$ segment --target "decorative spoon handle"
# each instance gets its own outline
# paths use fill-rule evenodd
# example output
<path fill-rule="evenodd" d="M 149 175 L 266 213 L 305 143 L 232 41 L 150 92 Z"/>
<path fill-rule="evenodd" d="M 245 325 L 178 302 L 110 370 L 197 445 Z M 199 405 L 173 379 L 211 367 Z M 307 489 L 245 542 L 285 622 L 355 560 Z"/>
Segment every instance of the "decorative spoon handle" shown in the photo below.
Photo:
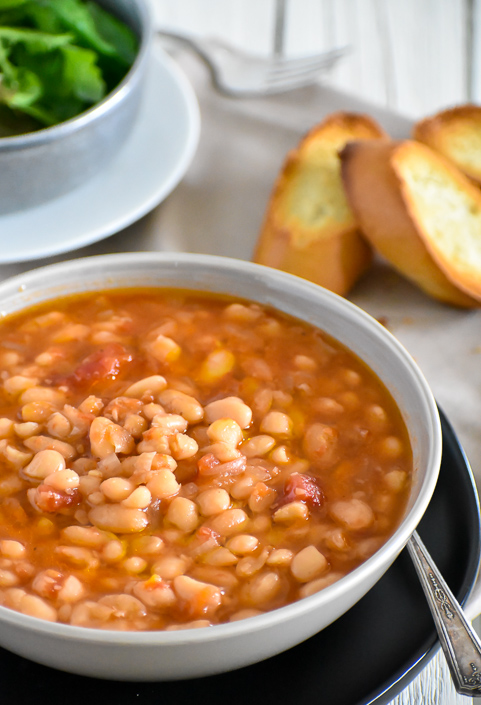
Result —
<path fill-rule="evenodd" d="M 433 560 L 416 531 L 415 531 L 407 543 L 407 547 L 419 577 L 431 611 L 442 647 L 448 664 L 456 691 L 461 694 L 474 696 L 481 694 L 481 642 L 469 623 L 461 607 L 445 582 Z"/>

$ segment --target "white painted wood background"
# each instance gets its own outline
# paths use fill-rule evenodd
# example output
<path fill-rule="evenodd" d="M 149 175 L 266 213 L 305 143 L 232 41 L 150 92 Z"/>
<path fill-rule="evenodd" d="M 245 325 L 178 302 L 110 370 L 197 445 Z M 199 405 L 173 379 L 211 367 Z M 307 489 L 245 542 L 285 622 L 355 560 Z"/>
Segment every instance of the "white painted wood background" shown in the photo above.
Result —
<path fill-rule="evenodd" d="M 336 46 L 350 45 L 351 53 L 329 74 L 329 83 L 337 88 L 415 118 L 427 115 L 445 107 L 470 100 L 481 103 L 481 0 L 154 0 L 156 21 L 161 24 L 199 34 L 222 37 L 241 47 L 264 55 L 272 51 L 276 5 L 285 2 L 286 10 L 285 54 L 301 55 Z"/>

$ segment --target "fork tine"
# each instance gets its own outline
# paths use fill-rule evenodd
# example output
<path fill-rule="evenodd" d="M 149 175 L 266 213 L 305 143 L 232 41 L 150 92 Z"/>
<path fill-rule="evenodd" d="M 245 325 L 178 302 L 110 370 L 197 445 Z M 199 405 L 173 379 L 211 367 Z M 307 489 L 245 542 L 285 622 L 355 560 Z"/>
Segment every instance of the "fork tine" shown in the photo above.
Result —
<path fill-rule="evenodd" d="M 220 92 L 230 97 L 252 97 L 261 94 L 266 94 L 281 93 L 308 85 L 313 83 L 316 77 L 329 67 L 330 64 L 323 63 L 313 64 L 307 68 L 290 72 L 286 69 L 283 73 L 275 73 L 267 72 L 259 81 L 256 87 L 248 88 L 242 88 L 238 87 L 234 88 L 225 84 L 221 75 L 213 76 L 214 82 Z"/>
<path fill-rule="evenodd" d="M 323 63 L 319 63 L 317 64 L 312 64 L 304 68 L 298 69 L 291 71 L 287 69 L 282 73 L 278 72 L 272 72 L 265 76 L 265 85 L 273 88 L 285 85 L 289 87 L 296 85 L 304 84 L 310 81 L 323 71 L 329 67 L 329 64 Z"/>
<path fill-rule="evenodd" d="M 263 89 L 264 93 L 279 93 L 306 86 L 314 83 L 316 78 L 320 75 L 321 71 L 319 70 L 315 70 L 289 76 L 287 75 L 280 78 L 266 76 L 264 80 Z"/>
<path fill-rule="evenodd" d="M 295 58 L 289 58 L 278 60 L 272 63 L 271 70 L 273 74 L 278 73 L 280 74 L 284 72 L 288 73 L 306 69 L 315 68 L 320 69 L 341 57 L 347 52 L 348 47 L 341 47 L 319 54 L 306 56 Z"/>
<path fill-rule="evenodd" d="M 323 70 L 329 69 L 336 61 L 346 53 L 349 47 L 343 47 L 320 54 L 290 59 L 277 59 L 257 57 L 226 44 L 221 40 L 209 38 L 200 38 L 163 28 L 156 31 L 164 40 L 178 42 L 194 51 L 208 69 L 213 83 L 219 92 L 230 97 L 246 97 L 269 93 L 283 92 L 309 83 Z"/>

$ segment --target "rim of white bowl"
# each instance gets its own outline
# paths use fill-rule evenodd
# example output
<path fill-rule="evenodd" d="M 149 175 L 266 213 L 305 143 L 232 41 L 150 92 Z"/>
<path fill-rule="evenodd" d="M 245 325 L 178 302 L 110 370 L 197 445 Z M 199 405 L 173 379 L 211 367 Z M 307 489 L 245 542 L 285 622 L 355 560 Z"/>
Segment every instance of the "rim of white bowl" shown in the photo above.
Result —
<path fill-rule="evenodd" d="M 25 149 L 45 145 L 53 141 L 62 139 L 80 130 L 85 126 L 99 120 L 104 114 L 109 112 L 131 92 L 137 84 L 144 72 L 143 69 L 147 62 L 153 39 L 153 12 L 151 3 L 146 0 L 133 0 L 133 4 L 137 7 L 140 17 L 140 25 L 139 48 L 133 63 L 119 84 L 100 101 L 74 117 L 52 126 L 47 126 L 32 132 L 0 138 L 0 153 L 16 150 L 20 148 Z"/>
<path fill-rule="evenodd" d="M 361 573 L 367 579 L 384 567 L 386 552 L 397 556 L 422 518 L 434 491 L 440 468 L 442 448 L 442 430 L 437 406 L 429 386 L 419 367 L 401 343 L 374 318 L 351 302 L 315 284 L 290 274 L 250 262 L 221 256 L 183 253 L 134 252 L 87 257 L 48 265 L 14 276 L 0 283 L 0 304 L 9 298 L 23 297 L 25 306 L 50 299 L 96 289 L 98 284 L 91 279 L 94 272 L 100 277 L 99 288 L 117 288 L 130 285 L 117 283 L 120 272 L 132 278 L 135 267 L 152 267 L 158 264 L 171 264 L 174 270 L 180 266 L 201 267 L 207 272 L 234 273 L 263 282 L 266 294 L 281 292 L 289 298 L 307 298 L 312 302 L 326 303 L 346 315 L 354 315 L 373 336 L 390 350 L 412 378 L 425 411 L 427 424 L 426 431 L 431 439 L 427 464 L 428 469 L 415 500 L 406 516 L 391 537 L 367 560 L 336 582 L 314 594 L 287 605 L 247 619 L 202 629 L 129 632 L 89 628 L 50 622 L 0 606 L 0 620 L 24 629 L 66 640 L 73 638 L 81 642 L 94 642 L 98 644 L 125 644 L 155 646 L 205 642 L 264 630 L 279 622 L 286 622 L 313 610 L 322 609 L 324 605 L 347 594 Z M 62 293 L 61 287 L 45 285 L 45 280 L 54 282 L 56 273 L 68 273 L 70 281 L 85 268 L 94 287 L 69 290 Z M 34 301 L 30 299 L 37 289 L 50 294 Z M 293 315 L 302 320 L 309 320 L 299 311 Z M 200 289 L 193 277 L 192 286 L 182 288 Z M 148 282 L 143 286 L 162 286 Z M 279 309 L 279 304 L 265 302 Z M 392 561 L 385 566 L 386 571 Z"/>

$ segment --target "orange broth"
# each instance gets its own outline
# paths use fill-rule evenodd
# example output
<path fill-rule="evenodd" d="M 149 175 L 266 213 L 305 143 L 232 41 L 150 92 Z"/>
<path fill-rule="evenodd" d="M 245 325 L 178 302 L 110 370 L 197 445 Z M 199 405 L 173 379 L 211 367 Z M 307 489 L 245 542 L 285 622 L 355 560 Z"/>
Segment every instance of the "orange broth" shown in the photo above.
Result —
<path fill-rule="evenodd" d="M 319 329 L 255 303 L 182 290 L 130 289 L 88 293 L 51 301 L 3 319 L 0 326 L 0 604 L 42 618 L 81 626 L 130 630 L 173 629 L 213 625 L 262 613 L 310 595 L 346 575 L 373 554 L 393 534 L 403 515 L 411 486 L 412 454 L 406 427 L 390 394 L 364 362 Z"/>

